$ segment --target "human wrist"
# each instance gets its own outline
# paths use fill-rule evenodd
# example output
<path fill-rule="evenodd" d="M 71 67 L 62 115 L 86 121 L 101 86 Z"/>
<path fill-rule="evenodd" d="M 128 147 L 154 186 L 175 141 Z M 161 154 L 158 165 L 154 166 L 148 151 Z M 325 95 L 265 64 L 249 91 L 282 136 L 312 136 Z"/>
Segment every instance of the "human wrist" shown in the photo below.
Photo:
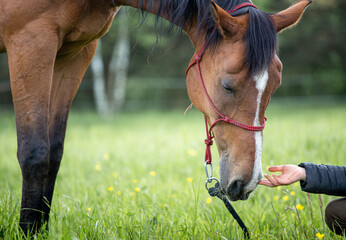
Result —
<path fill-rule="evenodd" d="M 305 168 L 301 167 L 299 167 L 300 177 L 299 181 L 300 180 L 301 181 L 305 181 L 306 179 L 306 172 Z"/>

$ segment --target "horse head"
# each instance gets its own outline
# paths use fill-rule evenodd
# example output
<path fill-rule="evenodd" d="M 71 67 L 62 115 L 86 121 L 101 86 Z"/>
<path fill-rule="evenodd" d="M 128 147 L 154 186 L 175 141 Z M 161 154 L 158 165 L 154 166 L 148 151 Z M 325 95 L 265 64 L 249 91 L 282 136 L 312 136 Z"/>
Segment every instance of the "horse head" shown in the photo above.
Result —
<path fill-rule="evenodd" d="M 297 23 L 307 5 L 312 1 L 306 0 L 301 0 L 287 9 L 276 14 L 268 14 L 259 10 L 255 6 L 248 2 L 244 5 L 235 7 L 228 12 L 212 1 L 210 5 L 210 13 L 215 26 L 201 38 L 193 40 L 196 48 L 196 55 L 191 61 L 191 65 L 187 74 L 187 85 L 189 97 L 196 108 L 204 114 L 208 123 L 212 125 L 211 134 L 215 139 L 220 156 L 220 177 L 221 187 L 231 200 L 246 200 L 262 178 L 261 161 L 263 136 L 262 131 L 251 131 L 223 121 L 216 121 L 220 118 L 220 114 L 248 126 L 260 126 L 264 124 L 265 118 L 265 111 L 272 95 L 281 83 L 281 77 L 282 65 L 277 55 L 276 48 L 276 36 L 278 32 Z M 217 39 L 217 43 L 213 45 L 213 35 Z M 192 39 L 195 35 L 189 34 Z M 198 60 L 198 65 L 194 63 Z"/>

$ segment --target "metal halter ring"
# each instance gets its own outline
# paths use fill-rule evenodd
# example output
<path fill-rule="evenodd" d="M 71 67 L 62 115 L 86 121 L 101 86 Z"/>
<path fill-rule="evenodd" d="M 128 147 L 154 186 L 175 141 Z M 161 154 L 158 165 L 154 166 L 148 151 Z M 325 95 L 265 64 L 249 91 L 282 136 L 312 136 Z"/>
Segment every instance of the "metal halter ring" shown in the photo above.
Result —
<path fill-rule="evenodd" d="M 209 183 L 211 182 L 213 177 L 212 176 L 213 171 L 213 167 L 212 163 L 208 164 L 207 163 L 206 161 L 205 164 L 205 168 L 207 180 Z M 210 165 L 210 170 L 208 173 L 208 165 Z"/>
<path fill-rule="evenodd" d="M 212 178 L 208 178 L 205 183 L 205 186 L 208 191 L 209 191 L 208 184 L 209 183 L 210 183 L 214 180 L 218 183 L 220 184 L 220 182 L 217 178 L 213 177 Z"/>

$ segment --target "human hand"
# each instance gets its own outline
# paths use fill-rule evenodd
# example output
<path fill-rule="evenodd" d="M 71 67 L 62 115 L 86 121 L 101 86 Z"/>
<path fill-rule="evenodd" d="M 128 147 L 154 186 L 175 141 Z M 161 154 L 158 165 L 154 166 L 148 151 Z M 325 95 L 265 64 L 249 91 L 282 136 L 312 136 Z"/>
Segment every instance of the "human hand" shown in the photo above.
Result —
<path fill-rule="evenodd" d="M 289 185 L 297 181 L 303 180 L 303 182 L 306 178 L 306 173 L 305 168 L 300 167 L 295 165 L 283 165 L 279 166 L 272 166 L 267 169 L 271 172 L 282 172 L 282 174 L 278 176 L 277 177 L 274 173 L 272 178 L 267 174 L 264 175 L 268 179 L 260 180 L 259 184 L 262 185 L 270 187 L 276 187 L 282 185 Z"/>

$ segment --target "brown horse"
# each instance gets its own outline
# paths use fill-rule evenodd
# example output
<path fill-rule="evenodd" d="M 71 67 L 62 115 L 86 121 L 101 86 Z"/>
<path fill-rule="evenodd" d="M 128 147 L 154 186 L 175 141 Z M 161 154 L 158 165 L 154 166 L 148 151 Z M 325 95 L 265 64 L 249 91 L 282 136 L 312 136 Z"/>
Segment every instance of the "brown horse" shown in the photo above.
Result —
<path fill-rule="evenodd" d="M 296 23 L 311 0 L 301 0 L 287 9 L 277 14 L 268 14 L 250 6 L 251 0 L 219 0 L 217 4 L 208 0 L 73 0 L 66 1 L 56 0 L 18 0 L 14 1 L 0 0 L 0 52 L 7 52 L 10 67 L 11 84 L 17 129 L 18 149 L 17 156 L 22 172 L 22 198 L 20 220 L 20 225 L 24 232 L 39 229 L 43 221 L 48 221 L 54 186 L 62 157 L 66 125 L 70 107 L 85 72 L 95 52 L 97 40 L 107 32 L 120 6 L 125 5 L 141 9 L 145 15 L 147 11 L 166 19 L 173 25 L 177 25 L 189 35 L 196 49 L 196 53 L 205 46 L 200 67 L 206 89 L 217 109 L 225 115 L 245 124 L 257 126 L 263 124 L 265 110 L 274 91 L 280 85 L 282 65 L 276 54 L 276 33 Z M 228 124 L 220 123 L 214 127 L 213 131 L 221 157 L 220 165 L 221 185 L 223 190 L 232 200 L 245 199 L 255 188 L 261 176 L 262 131 L 253 132 Z M 205 115 L 208 122 L 212 123 L 219 118 L 205 96 L 200 84 L 199 74 L 195 64 L 187 74 L 187 87 L 189 96 L 194 105 Z"/>

